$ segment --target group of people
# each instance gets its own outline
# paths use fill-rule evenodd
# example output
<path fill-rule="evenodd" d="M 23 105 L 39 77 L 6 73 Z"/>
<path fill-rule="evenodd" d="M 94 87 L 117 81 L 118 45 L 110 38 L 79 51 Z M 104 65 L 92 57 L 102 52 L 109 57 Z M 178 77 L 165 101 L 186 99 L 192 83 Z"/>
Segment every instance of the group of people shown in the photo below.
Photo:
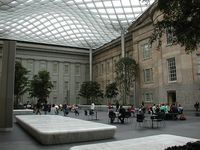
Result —
<path fill-rule="evenodd" d="M 153 104 L 153 106 L 144 106 L 144 104 L 141 105 L 139 109 L 139 111 L 143 111 L 141 112 L 146 113 L 146 111 L 150 114 L 156 114 L 160 112 L 169 113 L 175 113 L 182 114 L 183 112 L 183 107 L 179 104 L 180 105 L 172 104 L 169 106 L 168 104 L 164 104 L 164 103 L 162 104 Z"/>
<path fill-rule="evenodd" d="M 43 111 L 45 115 L 48 114 L 53 114 L 57 115 L 61 112 L 63 112 L 64 116 L 66 116 L 70 113 L 68 112 L 73 112 L 76 114 L 74 115 L 79 115 L 78 106 L 79 105 L 75 105 L 59 104 L 61 105 L 52 104 L 52 105 L 47 103 L 47 101 L 43 102 L 45 103 L 36 102 L 38 103 L 34 106 L 34 113 L 37 114 L 41 114 L 39 115 L 43 114 L 40 112 Z"/>
<path fill-rule="evenodd" d="M 133 108 L 135 107 L 131 106 L 133 107 L 127 109 L 127 111 L 123 106 L 122 104 L 121 106 L 117 100 L 116 104 L 116 108 L 115 111 L 113 106 L 109 104 L 108 109 L 108 115 L 110 119 L 110 123 L 113 123 L 115 120 L 116 117 L 118 121 L 119 119 L 122 124 L 123 124 L 126 117 L 127 117 L 127 118 L 131 116 L 131 110 L 135 110 Z"/>

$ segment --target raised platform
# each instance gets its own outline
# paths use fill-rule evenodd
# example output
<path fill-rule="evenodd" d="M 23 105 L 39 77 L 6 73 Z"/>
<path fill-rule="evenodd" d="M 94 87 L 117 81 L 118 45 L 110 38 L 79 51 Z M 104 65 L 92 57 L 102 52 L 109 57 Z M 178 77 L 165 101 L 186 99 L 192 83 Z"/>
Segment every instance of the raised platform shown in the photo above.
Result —
<path fill-rule="evenodd" d="M 88 121 L 66 117 L 55 115 L 17 115 L 16 118 L 17 123 L 21 126 L 38 141 L 42 144 L 48 145 L 52 144 L 69 143 L 76 142 L 89 141 L 113 138 L 116 130 L 116 126 L 108 125 L 105 124 Z"/>
<path fill-rule="evenodd" d="M 184 137 L 166 134 L 163 134 L 159 135 L 145 137 L 132 139 L 118 141 L 110 142 L 95 144 L 91 144 L 87 145 L 77 146 L 70 148 L 70 150 L 110 150 L 164 150 L 165 148 L 177 145 L 183 145 L 187 143 L 188 142 L 192 142 L 197 141 L 197 139 Z"/>
<path fill-rule="evenodd" d="M 29 115 L 34 114 L 32 109 L 14 109 L 13 112 L 14 115 Z"/>

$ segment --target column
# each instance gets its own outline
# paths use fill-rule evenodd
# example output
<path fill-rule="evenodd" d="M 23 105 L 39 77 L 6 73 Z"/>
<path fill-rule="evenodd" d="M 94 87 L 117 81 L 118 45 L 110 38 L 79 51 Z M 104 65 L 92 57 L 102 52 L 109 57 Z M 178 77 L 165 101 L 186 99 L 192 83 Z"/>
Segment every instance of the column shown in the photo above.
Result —
<path fill-rule="evenodd" d="M 92 48 L 90 48 L 89 56 L 89 60 L 90 64 L 89 63 L 90 67 L 90 81 L 92 81 Z"/>
<path fill-rule="evenodd" d="M 121 55 L 123 59 L 125 55 L 125 45 L 124 34 L 124 30 L 122 28 L 121 35 L 121 46 L 122 52 Z"/>
<path fill-rule="evenodd" d="M 16 42 L 14 41 L 5 40 L 3 43 L 2 69 L 2 73 L 0 85 L 0 131 L 8 131 L 12 130 L 13 126 L 13 110 L 14 92 L 14 84 L 15 66 L 15 58 L 16 46 Z"/>

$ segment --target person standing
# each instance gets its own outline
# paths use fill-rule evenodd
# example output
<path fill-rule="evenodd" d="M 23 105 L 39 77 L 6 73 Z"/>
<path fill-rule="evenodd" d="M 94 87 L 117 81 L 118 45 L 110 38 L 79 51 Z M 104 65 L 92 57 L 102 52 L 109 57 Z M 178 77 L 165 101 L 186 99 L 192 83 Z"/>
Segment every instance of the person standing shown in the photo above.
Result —
<path fill-rule="evenodd" d="M 199 102 L 196 102 L 194 105 L 194 106 L 197 112 L 199 109 Z"/>
<path fill-rule="evenodd" d="M 119 103 L 120 102 L 116 101 L 116 113 L 119 109 Z"/>
<path fill-rule="evenodd" d="M 47 114 L 49 108 L 48 107 L 47 101 L 46 100 L 43 106 L 43 110 L 45 115 Z"/>
<path fill-rule="evenodd" d="M 95 107 L 95 105 L 92 101 L 91 108 L 91 110 L 94 111 Z"/>
<path fill-rule="evenodd" d="M 41 110 L 41 103 L 39 101 L 39 99 L 36 105 L 36 112 L 34 113 L 39 114 L 41 115 L 40 108 Z"/>

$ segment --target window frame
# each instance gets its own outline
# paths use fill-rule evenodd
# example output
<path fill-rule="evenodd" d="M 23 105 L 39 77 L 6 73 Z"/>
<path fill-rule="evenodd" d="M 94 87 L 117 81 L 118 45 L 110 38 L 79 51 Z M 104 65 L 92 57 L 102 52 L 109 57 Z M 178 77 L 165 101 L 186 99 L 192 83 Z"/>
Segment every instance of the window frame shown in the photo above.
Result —
<path fill-rule="evenodd" d="M 149 83 L 153 82 L 153 68 L 148 68 L 143 70 L 144 78 L 144 83 Z M 147 77 L 147 72 L 149 69 L 149 77 L 148 78 Z M 146 79 L 148 79 L 149 78 L 149 80 Z"/>
<path fill-rule="evenodd" d="M 168 73 L 168 81 L 171 82 L 176 82 L 177 80 L 177 72 L 176 65 L 176 61 L 175 57 L 174 57 L 167 59 L 167 63 Z M 172 65 L 174 66 L 171 66 Z M 173 76 L 175 77 L 172 77 Z"/>
<path fill-rule="evenodd" d="M 153 93 L 151 92 L 146 92 L 143 94 L 144 98 L 143 100 L 148 103 L 154 102 L 153 101 Z M 149 100 L 147 100 L 147 94 L 149 96 Z"/>
<path fill-rule="evenodd" d="M 143 60 L 147 60 L 152 58 L 152 53 L 151 48 L 149 43 L 145 43 L 141 45 L 142 52 Z M 146 46 L 147 46 L 147 47 L 146 48 Z"/>

